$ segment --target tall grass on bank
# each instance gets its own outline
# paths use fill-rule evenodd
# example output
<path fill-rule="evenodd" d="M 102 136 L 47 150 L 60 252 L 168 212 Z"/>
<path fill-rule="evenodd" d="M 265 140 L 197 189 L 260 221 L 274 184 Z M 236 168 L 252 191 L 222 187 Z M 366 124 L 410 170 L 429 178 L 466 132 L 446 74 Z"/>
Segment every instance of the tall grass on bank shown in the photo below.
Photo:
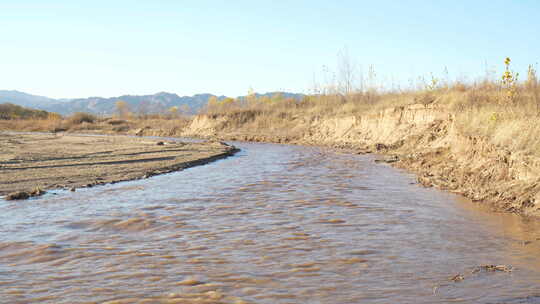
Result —
<path fill-rule="evenodd" d="M 210 100 L 202 113 L 216 119 L 222 119 L 224 130 L 244 131 L 254 133 L 293 136 L 301 136 L 306 130 L 307 122 L 316 122 L 319 118 L 332 117 L 359 116 L 389 108 L 420 104 L 430 107 L 443 108 L 454 116 L 456 126 L 462 134 L 485 137 L 496 145 L 510 149 L 540 155 L 540 116 L 540 86 L 535 67 L 530 65 L 525 80 L 520 80 L 518 74 L 512 70 L 510 58 L 506 58 L 502 75 L 496 80 L 486 78 L 467 83 L 462 81 L 442 82 L 433 76 L 420 88 L 404 90 L 382 90 L 374 86 L 361 85 L 352 89 L 350 83 L 327 85 L 316 94 L 308 95 L 300 100 L 284 98 L 279 95 L 258 98 L 254 95 L 238 99 Z M 347 73 L 346 82 L 351 78 Z"/>

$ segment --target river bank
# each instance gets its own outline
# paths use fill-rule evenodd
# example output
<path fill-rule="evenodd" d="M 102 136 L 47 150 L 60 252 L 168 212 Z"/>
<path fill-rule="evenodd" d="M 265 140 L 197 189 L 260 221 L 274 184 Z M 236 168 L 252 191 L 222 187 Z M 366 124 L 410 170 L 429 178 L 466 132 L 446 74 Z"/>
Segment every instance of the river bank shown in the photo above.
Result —
<path fill-rule="evenodd" d="M 0 133 L 0 196 L 19 192 L 19 198 L 41 194 L 44 190 L 61 188 L 74 190 L 78 188 L 144 178 L 208 163 L 231 155 L 237 152 L 237 148 L 218 142 L 188 143 L 177 141 L 167 141 L 121 136 L 89 136 L 38 134 L 18 134 Z"/>
<path fill-rule="evenodd" d="M 170 120 L 155 121 L 151 120 L 124 121 L 110 120 L 92 124 L 82 123 L 73 127 L 70 132 L 176 137 L 194 137 L 210 139 L 294 144 L 340 148 L 352 153 L 374 153 L 385 155 L 381 160 L 394 166 L 414 172 L 418 177 L 418 182 L 427 187 L 433 186 L 463 195 L 475 201 L 491 207 L 495 210 L 509 212 L 527 216 L 540 216 L 540 161 L 536 126 L 529 123 L 536 118 L 534 106 L 523 106 L 506 109 L 500 105 L 464 106 L 446 102 L 441 104 L 412 104 L 390 107 L 376 107 L 371 110 L 363 109 L 356 112 L 346 109 L 332 112 L 316 108 L 280 108 L 274 105 L 267 111 L 239 109 L 199 115 L 180 123 Z M 441 95 L 439 99 L 461 100 L 467 96 Z"/>
<path fill-rule="evenodd" d="M 196 136 L 215 139 L 281 143 L 324 146 L 347 149 L 354 153 L 375 153 L 387 155 L 383 160 L 397 167 L 409 170 L 417 174 L 419 183 L 429 187 L 433 186 L 466 196 L 474 201 L 489 205 L 495 210 L 515 213 L 528 216 L 540 216 L 540 158 L 536 155 L 494 142 L 485 136 L 469 132 L 471 127 L 463 127 L 463 117 L 456 117 L 455 113 L 439 106 L 417 104 L 406 106 L 390 108 L 376 112 L 354 115 L 332 117 L 318 116 L 293 117 L 287 125 L 275 125 L 261 128 L 256 126 L 256 117 L 245 119 L 224 115 L 200 115 L 182 132 L 181 136 Z M 159 135 L 159 130 L 148 129 L 144 134 L 151 135 Z M 234 121 L 244 121 L 235 124 Z"/>

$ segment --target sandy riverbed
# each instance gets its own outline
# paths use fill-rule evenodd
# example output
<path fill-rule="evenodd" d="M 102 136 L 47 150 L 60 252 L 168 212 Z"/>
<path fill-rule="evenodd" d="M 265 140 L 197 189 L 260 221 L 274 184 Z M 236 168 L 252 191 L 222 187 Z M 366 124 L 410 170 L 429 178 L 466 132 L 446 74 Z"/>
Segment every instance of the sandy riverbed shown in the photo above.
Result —
<path fill-rule="evenodd" d="M 165 141 L 158 145 L 159 140 L 120 136 L 87 136 L 40 134 L 16 134 L 0 133 L 0 196 L 17 191 L 30 191 L 37 187 L 41 189 L 89 187 L 95 185 L 143 178 L 158 174 L 175 171 L 202 164 L 231 155 L 236 152 L 236 148 L 217 142 L 193 143 Z"/>

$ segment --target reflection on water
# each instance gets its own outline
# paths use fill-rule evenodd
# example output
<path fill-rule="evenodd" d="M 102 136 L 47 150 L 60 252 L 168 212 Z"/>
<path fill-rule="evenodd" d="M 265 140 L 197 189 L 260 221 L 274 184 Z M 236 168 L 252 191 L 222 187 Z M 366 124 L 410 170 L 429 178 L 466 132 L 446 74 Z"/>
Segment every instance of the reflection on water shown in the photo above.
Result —
<path fill-rule="evenodd" d="M 538 223 L 511 216 L 487 212 L 454 195 L 415 185 L 413 176 L 386 166 L 373 164 L 371 156 L 347 155 L 316 148 L 260 144 L 237 144 L 244 150 L 237 156 L 208 165 L 144 180 L 92 188 L 74 192 L 62 192 L 26 202 L 0 202 L 0 302 L 7 303 L 214 303 L 540 303 L 540 295 L 537 291 L 540 282 L 540 237 Z M 477 265 L 506 264 L 514 266 L 514 272 L 471 272 Z M 454 282 L 449 278 L 462 273 L 464 280 Z"/>

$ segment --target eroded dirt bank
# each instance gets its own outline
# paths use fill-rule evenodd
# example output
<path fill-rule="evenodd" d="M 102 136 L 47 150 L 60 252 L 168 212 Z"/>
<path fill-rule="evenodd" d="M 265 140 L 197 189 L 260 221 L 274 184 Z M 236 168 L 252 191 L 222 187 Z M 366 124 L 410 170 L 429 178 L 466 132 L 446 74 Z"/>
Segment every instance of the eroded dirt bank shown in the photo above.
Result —
<path fill-rule="evenodd" d="M 398 167 L 405 168 L 417 173 L 419 182 L 426 186 L 434 186 L 464 195 L 476 201 L 488 203 L 496 209 L 527 215 L 540 216 L 540 161 L 538 157 L 518 151 L 512 151 L 502 146 L 498 146 L 481 137 L 467 134 L 461 130 L 459 124 L 451 114 L 443 108 L 432 107 L 423 105 L 412 105 L 407 107 L 392 108 L 381 112 L 357 116 L 335 117 L 293 117 L 291 125 L 284 127 L 278 125 L 270 127 L 261 126 L 256 117 L 200 116 L 194 119 L 182 135 L 232 140 L 318 145 L 350 149 L 354 152 L 361 153 L 373 152 L 387 155 L 387 161 Z M 159 135 L 159 131 L 148 129 L 147 134 Z"/>
<path fill-rule="evenodd" d="M 86 136 L 35 134 L 16 134 L 0 133 L 0 195 L 21 191 L 31 192 L 37 188 L 41 189 L 90 187 L 94 185 L 144 178 L 159 174 L 175 171 L 194 166 L 207 163 L 234 154 L 238 149 L 222 143 L 216 142 L 195 143 L 173 142 L 121 136 Z"/>

